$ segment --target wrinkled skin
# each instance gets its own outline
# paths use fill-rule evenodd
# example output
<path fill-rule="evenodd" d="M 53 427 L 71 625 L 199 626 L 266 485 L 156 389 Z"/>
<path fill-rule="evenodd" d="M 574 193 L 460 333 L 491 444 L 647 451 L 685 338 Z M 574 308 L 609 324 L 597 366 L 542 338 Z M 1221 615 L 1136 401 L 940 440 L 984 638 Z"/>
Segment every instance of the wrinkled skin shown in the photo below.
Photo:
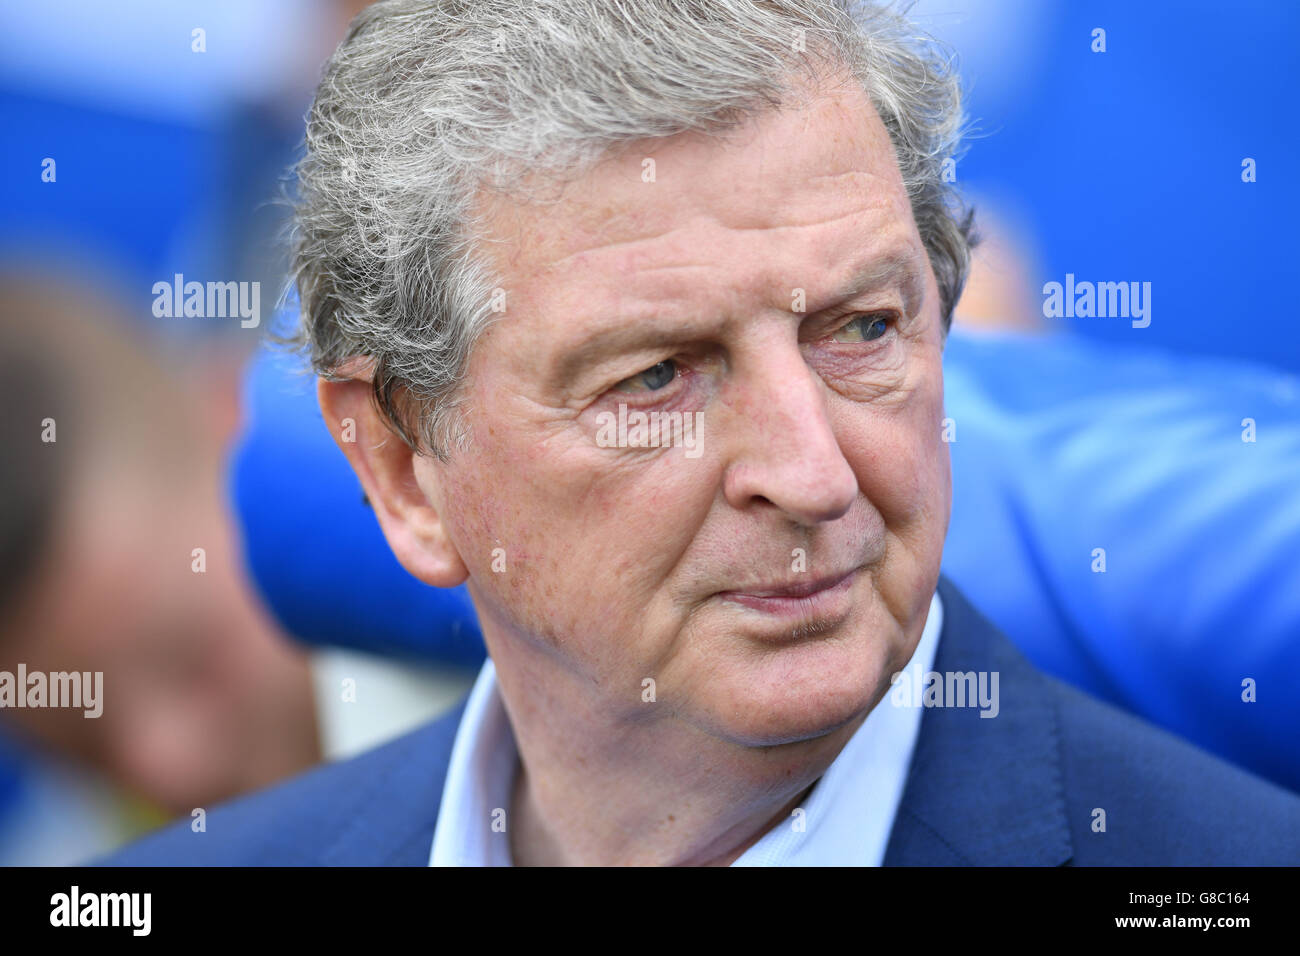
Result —
<path fill-rule="evenodd" d="M 445 464 L 386 438 L 361 381 L 321 384 L 326 419 L 357 418 L 358 441 L 345 446 L 400 561 L 430 585 L 452 586 L 468 578 L 523 758 L 512 805 L 511 844 L 517 862 L 616 863 L 729 863 L 796 804 L 906 665 L 921 635 L 939 570 L 950 505 L 949 455 L 941 437 L 943 336 L 937 287 L 917 231 L 887 133 L 862 90 L 849 86 L 824 92 L 800 108 L 765 113 L 723 140 L 690 134 L 632 145 L 568 187 L 559 205 L 521 205 L 497 196 L 482 199 L 492 232 L 483 247 L 504 278 L 508 308 L 475 346 L 464 392 L 470 441 Z M 702 413 L 703 435 L 697 458 L 678 447 L 602 447 L 596 440 L 602 412 L 616 412 L 620 402 L 632 409 Z M 773 597 L 774 589 L 835 584 L 807 597 Z M 646 157 L 655 159 L 655 181 L 642 181 Z"/>

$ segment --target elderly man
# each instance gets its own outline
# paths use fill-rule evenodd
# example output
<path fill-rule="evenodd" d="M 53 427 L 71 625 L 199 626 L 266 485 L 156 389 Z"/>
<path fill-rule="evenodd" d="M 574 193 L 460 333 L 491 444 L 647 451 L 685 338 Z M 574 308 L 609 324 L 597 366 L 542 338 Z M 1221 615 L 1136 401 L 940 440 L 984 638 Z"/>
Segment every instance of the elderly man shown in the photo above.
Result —
<path fill-rule="evenodd" d="M 303 340 L 320 375 L 319 402 L 403 567 L 435 588 L 468 582 L 490 655 L 468 700 L 447 717 L 379 750 L 211 813 L 202 833 L 182 824 L 127 851 L 112 862 L 670 865 L 1261 863 L 1300 859 L 1300 802 L 1036 673 L 939 572 L 951 496 L 942 375 L 944 337 L 966 273 L 970 226 L 944 185 L 962 124 L 956 83 L 943 58 L 894 13 L 827 0 L 659 0 L 631 5 L 609 0 L 387 0 L 363 12 L 328 66 L 309 121 L 296 256 Z"/>

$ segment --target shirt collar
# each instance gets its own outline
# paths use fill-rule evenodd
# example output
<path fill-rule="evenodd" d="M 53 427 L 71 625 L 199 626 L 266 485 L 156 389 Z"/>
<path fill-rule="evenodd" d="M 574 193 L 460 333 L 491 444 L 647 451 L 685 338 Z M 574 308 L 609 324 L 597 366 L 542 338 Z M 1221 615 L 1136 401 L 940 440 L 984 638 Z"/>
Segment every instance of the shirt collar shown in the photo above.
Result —
<path fill-rule="evenodd" d="M 734 866 L 829 865 L 877 866 L 882 862 L 906 780 L 922 717 L 920 706 L 894 706 L 887 692 L 815 785 L 789 822 L 778 823 L 734 862 Z M 510 866 L 511 858 L 506 824 L 518 760 L 516 743 L 498 687 L 493 661 L 487 658 L 470 692 L 452 749 L 430 855 L 430 866 Z M 909 680 L 916 669 L 923 675 L 932 667 L 942 627 L 943 609 L 937 591 L 932 598 L 923 634 L 905 671 Z"/>

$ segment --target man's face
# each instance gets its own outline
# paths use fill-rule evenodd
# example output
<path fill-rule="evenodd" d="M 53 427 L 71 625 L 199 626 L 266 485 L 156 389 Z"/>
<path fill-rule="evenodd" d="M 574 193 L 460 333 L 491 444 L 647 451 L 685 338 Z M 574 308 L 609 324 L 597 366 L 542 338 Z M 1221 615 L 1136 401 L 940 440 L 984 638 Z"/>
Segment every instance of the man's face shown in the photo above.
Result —
<path fill-rule="evenodd" d="M 636 145 L 570 187 L 560 205 L 537 206 L 490 200 L 492 239 L 485 247 L 505 278 L 506 309 L 471 355 L 466 398 L 470 442 L 446 464 L 421 458 L 416 476 L 438 502 L 451 539 L 470 572 L 470 587 L 499 667 L 509 655 L 539 681 L 555 666 L 580 679 L 601 717 L 615 721 L 677 720 L 744 746 L 783 743 L 825 734 L 877 703 L 916 646 L 938 574 L 950 503 L 949 456 L 941 437 L 943 406 L 939 298 L 886 132 L 864 92 L 852 88 L 816 99 L 808 109 L 768 113 L 724 142 L 688 134 Z M 606 447 L 621 403 L 631 412 L 679 412 L 703 423 L 698 447 Z M 643 701 L 644 679 L 654 679 L 655 705 Z"/>

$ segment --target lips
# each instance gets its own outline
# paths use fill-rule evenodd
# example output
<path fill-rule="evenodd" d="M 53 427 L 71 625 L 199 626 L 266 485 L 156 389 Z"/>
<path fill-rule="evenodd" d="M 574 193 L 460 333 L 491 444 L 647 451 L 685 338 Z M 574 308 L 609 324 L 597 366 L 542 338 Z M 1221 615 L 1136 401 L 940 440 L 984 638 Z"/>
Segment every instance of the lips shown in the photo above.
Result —
<path fill-rule="evenodd" d="M 805 578 L 791 583 L 768 586 L 749 587 L 721 592 L 717 595 L 724 598 L 794 599 L 805 598 L 832 589 L 846 581 L 858 569 L 852 569 L 836 576 L 813 579 Z"/>
<path fill-rule="evenodd" d="M 778 635 L 782 641 L 813 633 L 826 633 L 849 616 L 854 606 L 854 587 L 860 567 L 845 573 L 802 580 L 747 586 L 743 589 L 724 591 L 715 595 L 723 604 L 743 609 L 742 613 L 773 626 L 760 628 L 760 633 L 767 636 Z"/>

